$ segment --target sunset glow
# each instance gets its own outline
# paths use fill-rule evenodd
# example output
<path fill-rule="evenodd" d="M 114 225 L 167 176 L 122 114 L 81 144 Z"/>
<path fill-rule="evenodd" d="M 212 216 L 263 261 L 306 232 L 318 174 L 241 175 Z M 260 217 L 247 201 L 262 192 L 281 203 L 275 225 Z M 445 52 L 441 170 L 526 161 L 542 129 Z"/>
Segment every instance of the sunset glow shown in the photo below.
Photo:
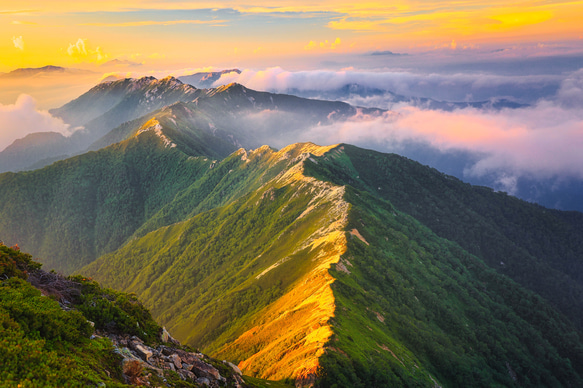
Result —
<path fill-rule="evenodd" d="M 332 51 L 336 53 L 365 53 L 377 50 L 412 53 L 442 49 L 480 52 L 520 44 L 539 55 L 547 53 L 559 44 L 564 51 L 581 51 L 583 1 L 524 2 L 478 1 L 444 2 L 438 1 L 365 2 L 331 1 L 314 2 L 296 1 L 269 1 L 260 0 L 248 2 L 222 1 L 127 1 L 119 2 L 89 1 L 88 2 L 38 1 L 4 2 L 0 6 L 0 22 L 3 26 L 0 36 L 0 71 L 50 64 L 65 66 L 91 67 L 119 57 L 153 69 L 176 67 L 180 65 L 192 67 L 231 65 L 252 66 L 260 63 L 297 68 L 314 66 L 311 62 L 298 62 L 298 57 L 311 57 Z"/>

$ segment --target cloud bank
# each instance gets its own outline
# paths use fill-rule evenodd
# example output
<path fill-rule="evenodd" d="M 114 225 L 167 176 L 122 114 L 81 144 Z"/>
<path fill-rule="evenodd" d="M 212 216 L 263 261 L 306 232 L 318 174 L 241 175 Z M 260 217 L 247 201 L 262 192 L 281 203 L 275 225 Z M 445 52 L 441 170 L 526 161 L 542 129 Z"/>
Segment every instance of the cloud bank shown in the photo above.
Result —
<path fill-rule="evenodd" d="M 308 128 L 293 134 L 293 138 L 284 139 L 280 137 L 268 140 L 275 145 L 282 142 L 311 141 L 321 144 L 330 144 L 343 142 L 387 152 L 397 152 L 426 163 L 419 150 L 431 148 L 437 153 L 455 155 L 465 154 L 464 163 L 459 169 L 466 180 L 475 181 L 486 178 L 499 189 L 516 194 L 518 179 L 550 180 L 564 178 L 583 181 L 583 83 L 583 69 L 564 77 L 554 95 L 523 108 L 502 110 L 468 108 L 449 111 L 427 110 L 401 104 L 379 117 L 373 117 L 361 114 L 348 121 Z M 268 89 L 273 86 L 277 88 L 308 87 L 334 88 L 350 79 L 355 80 L 355 75 L 326 72 L 290 73 L 279 70 L 270 70 L 265 72 L 243 73 L 241 78 L 231 74 L 229 78 L 245 81 L 249 86 Z M 373 75 L 361 75 L 363 80 L 371 80 Z M 473 83 L 483 83 L 484 79 L 477 79 Z M 516 82 L 528 82 L 520 79 Z"/>
<path fill-rule="evenodd" d="M 448 101 L 480 101 L 492 98 L 508 98 L 527 103 L 532 103 L 539 99 L 556 93 L 564 79 L 564 75 L 504 75 L 488 73 L 463 73 L 443 74 L 433 73 L 427 74 L 402 71 L 371 72 L 361 71 L 329 71 L 323 70 L 290 72 L 279 67 L 275 67 L 260 71 L 244 70 L 240 74 L 232 73 L 224 75 L 214 83 L 217 86 L 233 82 L 240 83 L 252 89 L 278 92 L 301 91 L 331 91 L 352 84 L 412 97 L 424 97 Z"/>
<path fill-rule="evenodd" d="M 15 140 L 35 132 L 57 132 L 67 136 L 71 133 L 68 125 L 61 120 L 50 115 L 47 111 L 37 110 L 36 103 L 30 95 L 21 94 L 13 105 L 4 105 L 0 104 L 0 152 L 8 146 Z"/>

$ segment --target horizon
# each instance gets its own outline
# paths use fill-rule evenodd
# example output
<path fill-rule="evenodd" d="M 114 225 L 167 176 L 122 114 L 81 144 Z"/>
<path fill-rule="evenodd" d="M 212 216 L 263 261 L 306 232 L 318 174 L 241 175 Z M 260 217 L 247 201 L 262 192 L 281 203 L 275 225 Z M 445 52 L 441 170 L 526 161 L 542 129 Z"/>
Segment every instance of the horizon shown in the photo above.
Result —
<path fill-rule="evenodd" d="M 0 62 L 0 72 L 23 67 L 41 67 L 48 63 L 58 66 L 87 68 L 100 66 L 114 59 L 124 61 L 127 67 L 143 66 L 146 71 L 175 71 L 181 68 L 250 68 L 279 66 L 291 71 L 325 68 L 339 70 L 347 63 L 361 62 L 359 68 L 383 69 L 388 65 L 378 59 L 427 56 L 438 62 L 517 58 L 558 55 L 583 54 L 583 32 L 580 26 L 583 10 L 581 3 L 564 1 L 544 2 L 533 1 L 508 3 L 500 1 L 444 2 L 436 1 L 424 2 L 407 0 L 390 6 L 378 1 L 361 4 L 345 1 L 328 1 L 315 4 L 304 1 L 208 1 L 195 2 L 128 0 L 120 2 L 89 1 L 78 4 L 57 0 L 45 1 L 34 0 L 13 4 L 4 4 L 0 10 L 0 20 L 9 27 L 0 42 L 0 48 L 5 55 Z"/>

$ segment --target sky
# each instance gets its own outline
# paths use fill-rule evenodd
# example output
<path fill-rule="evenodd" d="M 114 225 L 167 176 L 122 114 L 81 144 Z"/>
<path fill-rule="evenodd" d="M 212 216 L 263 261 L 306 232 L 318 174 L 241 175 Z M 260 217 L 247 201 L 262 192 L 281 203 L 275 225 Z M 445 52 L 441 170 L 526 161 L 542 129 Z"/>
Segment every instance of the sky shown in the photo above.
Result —
<path fill-rule="evenodd" d="M 525 181 L 533 194 L 544 184 L 546 191 L 559 191 L 577 181 L 583 196 L 583 52 L 583 1 L 541 0 L 509 1 L 493 0 L 417 0 L 385 1 L 305 0 L 187 1 L 174 0 L 82 1 L 42 0 L 11 2 L 0 0 L 0 73 L 7 73 L 15 69 L 53 65 L 86 71 L 54 76 L 14 79 L 0 78 L 0 150 L 30 132 L 51 131 L 69 135 L 72 129 L 48 112 L 85 92 L 109 74 L 124 77 L 186 75 L 201 71 L 237 68 L 243 72 L 224 75 L 215 85 L 236 81 L 253 89 L 343 100 L 352 104 L 390 110 L 380 117 L 359 116 L 348 122 L 294 132 L 294 138 L 266 139 L 266 143 L 278 147 L 297 141 L 313 141 L 322 145 L 346 142 L 386 152 L 397 152 L 472 182 L 481 182 L 530 200 L 524 192 Z M 447 110 L 430 109 L 397 101 L 394 95 L 460 102 L 508 100 L 522 105 L 517 109 L 458 108 Z M 340 87 L 355 83 L 373 92 L 361 94 L 337 94 Z M 266 122 L 274 122 L 273 112 L 265 112 Z M 256 114 L 248 120 L 261 120 L 264 116 Z M 563 207 L 559 200 L 550 206 Z"/>
<path fill-rule="evenodd" d="M 581 51 L 583 10 L 582 1 L 540 0 L 533 1 L 469 0 L 447 1 L 433 0 L 367 1 L 328 0 L 316 1 L 299 0 L 193 1 L 130 0 L 122 1 L 94 0 L 79 2 L 56 0 L 9 1 L 0 0 L 0 72 L 20 67 L 39 67 L 47 64 L 86 68 L 92 65 L 102 65 L 113 59 L 127 60 L 154 69 L 202 68 L 207 66 L 266 67 L 280 66 L 290 70 L 318 69 L 327 61 L 329 67 L 350 55 L 380 53 L 416 54 L 438 52 L 444 57 L 487 55 L 510 56 L 565 54 Z"/>

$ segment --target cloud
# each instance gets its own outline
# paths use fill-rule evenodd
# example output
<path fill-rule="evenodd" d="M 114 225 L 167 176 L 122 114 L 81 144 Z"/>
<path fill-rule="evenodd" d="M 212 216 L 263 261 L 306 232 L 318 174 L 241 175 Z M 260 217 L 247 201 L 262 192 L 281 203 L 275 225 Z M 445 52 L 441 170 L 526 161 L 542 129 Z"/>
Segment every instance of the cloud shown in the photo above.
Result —
<path fill-rule="evenodd" d="M 522 179 L 528 179 L 540 182 L 559 179 L 572 179 L 583 181 L 583 78 L 583 69 L 569 75 L 564 79 L 555 95 L 542 99 L 530 106 L 517 109 L 503 109 L 499 110 L 470 108 L 447 111 L 422 109 L 401 103 L 380 116 L 370 116 L 360 113 L 349 120 L 328 125 L 308 126 L 299 118 L 292 118 L 295 126 L 275 134 L 265 130 L 261 138 L 264 142 L 279 147 L 291 142 L 310 141 L 320 144 L 348 143 L 385 152 L 396 152 L 441 169 L 443 168 L 429 159 L 436 155 L 442 155 L 441 162 L 448 163 L 455 158 L 455 175 L 473 182 L 481 182 L 515 194 Z M 335 88 L 353 79 L 354 74 L 331 72 L 290 73 L 279 70 L 242 74 L 246 82 L 285 89 L 290 87 L 323 88 Z M 286 122 L 274 112 L 262 112 L 248 119 L 250 126 L 259 126 L 265 120 L 275 122 Z M 429 149 L 431 156 L 422 154 Z"/>
<path fill-rule="evenodd" d="M 85 47 L 85 40 L 79 38 L 75 44 L 69 44 L 69 46 L 67 50 L 68 55 L 74 57 L 83 56 L 87 56 L 87 51 Z"/>
<path fill-rule="evenodd" d="M 16 48 L 22 51 L 23 49 L 24 51 L 24 41 L 21 35 L 18 37 L 13 37 L 12 40 L 15 48 Z"/>
<path fill-rule="evenodd" d="M 566 177 L 583 180 L 583 113 L 580 109 L 571 109 L 549 101 L 541 101 L 536 106 L 520 109 L 505 109 L 498 111 L 487 111 L 470 108 L 452 111 L 423 110 L 415 107 L 406 106 L 387 112 L 379 117 L 357 116 L 351 120 L 326 126 L 313 127 L 303 138 L 324 144 L 343 142 L 374 148 L 383 151 L 397 152 L 412 144 L 428 146 L 442 153 L 466 152 L 474 155 L 474 159 L 465 167 L 464 175 L 468 178 L 496 177 L 496 181 L 510 192 L 519 177 L 542 180 L 559 177 Z"/>
<path fill-rule="evenodd" d="M 73 44 L 69 44 L 67 51 L 68 55 L 73 58 L 77 61 L 80 62 L 84 61 L 89 62 L 101 62 L 107 59 L 108 55 L 103 52 L 99 46 L 94 49 L 89 48 L 87 45 L 87 40 L 80 38 Z"/>
<path fill-rule="evenodd" d="M 364 71 L 330 71 L 324 70 L 291 72 L 278 67 L 261 70 L 244 70 L 239 74 L 233 73 L 223 75 L 214 85 L 216 86 L 233 82 L 237 82 L 253 89 L 279 92 L 300 91 L 329 91 L 341 88 L 350 83 L 407 96 L 425 97 L 449 101 L 465 101 L 470 93 L 474 101 L 481 101 L 493 98 L 512 98 L 525 103 L 533 103 L 540 98 L 557 92 L 564 75 L 504 75 L 484 73 L 466 73 L 442 74 L 434 73 L 426 74 L 403 71 L 370 72 Z M 384 109 L 388 106 L 378 106 Z"/>
<path fill-rule="evenodd" d="M 22 94 L 18 98 L 14 104 L 8 105 L 4 105 L 0 104 L 0 150 L 3 150 L 15 140 L 35 132 L 48 132 L 46 131 L 58 132 L 64 135 L 70 135 L 69 126 L 60 119 L 54 117 L 46 111 L 36 109 L 36 103 L 31 96 Z"/>
<path fill-rule="evenodd" d="M 218 25 L 222 25 L 228 22 L 228 20 L 180 20 L 158 21 L 153 21 L 138 21 L 134 22 L 114 23 L 90 23 L 80 24 L 83 26 L 89 26 L 112 27 L 135 27 L 148 26 L 159 25 L 164 26 L 175 25 L 188 24 L 209 25 L 213 26 Z"/>
<path fill-rule="evenodd" d="M 306 45 L 304 47 L 305 50 L 314 50 L 320 48 L 318 49 L 329 50 L 334 50 L 339 46 L 341 45 L 341 40 L 340 38 L 336 38 L 332 43 L 327 40 L 317 43 L 315 41 L 311 41 Z"/>
<path fill-rule="evenodd" d="M 569 75 L 562 83 L 561 87 L 558 92 L 557 95 L 558 100 L 561 105 L 568 108 L 583 108 L 583 69 L 582 69 Z"/>

